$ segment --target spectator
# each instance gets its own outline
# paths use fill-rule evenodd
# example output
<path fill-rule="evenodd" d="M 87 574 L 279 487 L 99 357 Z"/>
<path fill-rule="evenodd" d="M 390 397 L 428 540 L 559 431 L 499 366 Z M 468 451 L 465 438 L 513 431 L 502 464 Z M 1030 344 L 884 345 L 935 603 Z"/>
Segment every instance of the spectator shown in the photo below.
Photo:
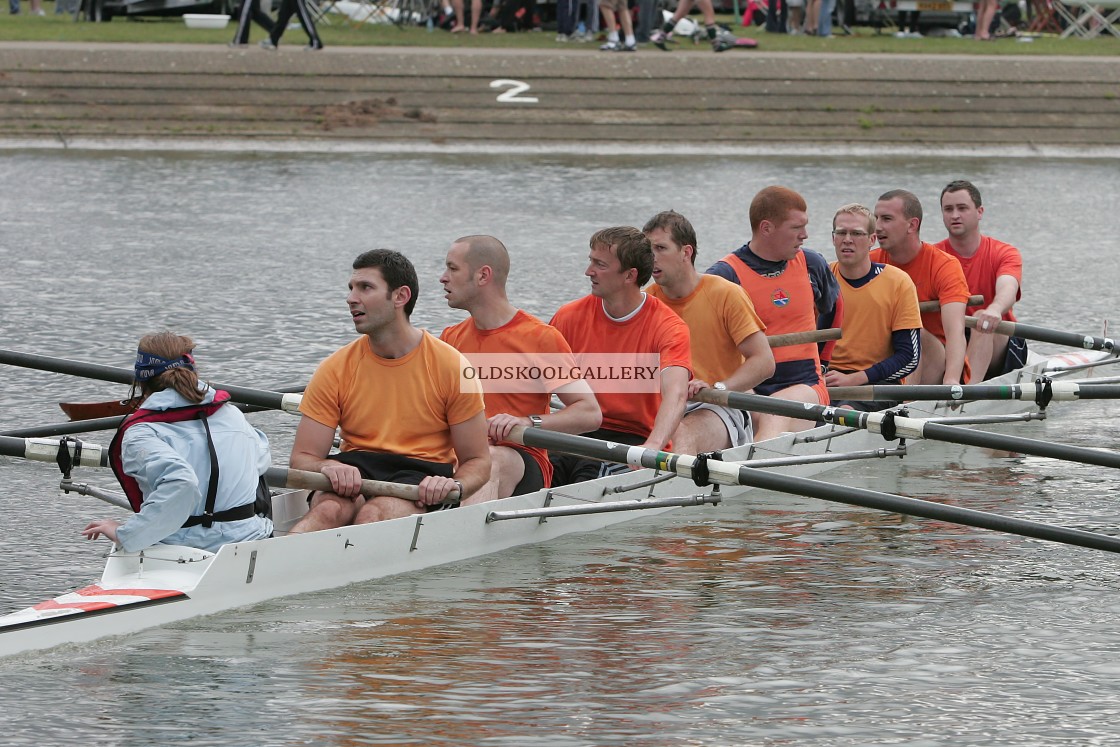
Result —
<path fill-rule="evenodd" d="M 599 48 L 603 51 L 613 51 L 634 52 L 637 48 L 637 44 L 627 0 L 600 0 L 600 10 L 608 31 L 607 42 Z M 624 43 L 620 43 L 619 35 L 616 24 L 621 26 L 624 36 Z"/>

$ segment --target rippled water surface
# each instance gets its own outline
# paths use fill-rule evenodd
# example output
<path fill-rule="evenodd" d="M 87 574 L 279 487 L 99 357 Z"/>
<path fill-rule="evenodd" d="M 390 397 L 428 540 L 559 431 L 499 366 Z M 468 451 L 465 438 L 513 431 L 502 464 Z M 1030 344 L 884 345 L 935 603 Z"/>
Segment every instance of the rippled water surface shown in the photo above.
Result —
<path fill-rule="evenodd" d="M 259 605 L 132 636 L 0 661 L 0 730 L 5 744 L 192 745 L 396 744 L 593 745 L 1110 745 L 1120 724 L 1120 637 L 1117 558 L 1109 554 L 790 497 L 756 495 L 411 575 Z M 832 257 L 825 241 L 833 209 L 902 186 L 917 192 L 929 210 L 923 238 L 942 239 L 937 192 L 950 178 L 971 177 L 985 193 L 987 231 L 1020 247 L 1027 263 L 1021 320 L 1094 334 L 1116 309 L 1115 208 L 1120 175 L 1113 162 L 905 159 L 588 159 L 254 155 L 0 154 L 0 347 L 124 366 L 139 335 L 165 326 L 195 336 L 204 375 L 218 382 L 273 387 L 305 381 L 321 358 L 352 338 L 344 302 L 349 263 L 361 250 L 385 245 L 406 251 L 421 272 L 421 298 L 413 320 L 436 331 L 462 317 L 444 307 L 436 282 L 448 242 L 465 233 L 495 233 L 512 248 L 512 300 L 542 317 L 587 290 L 582 274 L 589 234 L 605 225 L 638 223 L 669 206 L 687 214 L 698 227 L 702 264 L 743 243 L 749 197 L 768 183 L 788 183 L 808 196 L 811 220 L 809 245 Z M 902 462 L 861 462 L 826 473 L 829 480 L 1114 534 L 1120 505 L 1114 471 L 981 450 L 923 444 Z M 80 542 L 76 531 L 90 518 L 114 514 L 93 499 L 58 494 L 56 468 L 1 457 L 0 612 L 11 611 L 92 581 L 100 572 L 106 544 Z M 60 421 L 56 402 L 123 397 L 123 386 L 0 366 L 0 405 L 5 429 Z M 1049 420 L 1018 432 L 1073 444 L 1115 447 L 1120 434 L 1115 403 L 1057 403 Z M 285 460 L 295 426 L 291 416 L 261 413 L 252 419 L 270 434 L 278 463 Z M 83 478 L 108 486 L 111 476 L 87 470 Z"/>

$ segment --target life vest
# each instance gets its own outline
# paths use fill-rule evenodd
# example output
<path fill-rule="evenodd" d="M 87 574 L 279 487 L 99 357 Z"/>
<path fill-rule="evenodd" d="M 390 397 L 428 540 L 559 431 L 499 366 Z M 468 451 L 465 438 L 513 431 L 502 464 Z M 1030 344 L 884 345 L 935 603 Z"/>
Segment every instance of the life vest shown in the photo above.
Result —
<path fill-rule="evenodd" d="M 127 416 L 122 422 L 110 444 L 108 458 L 111 467 L 135 512 L 140 513 L 143 497 L 143 493 L 136 479 L 123 471 L 122 444 L 124 434 L 129 427 L 139 423 L 162 422 L 179 422 L 210 417 L 231 399 L 227 391 L 217 390 L 212 403 L 157 410 L 140 409 Z M 211 479 L 206 502 L 206 516 L 191 516 L 183 527 L 201 524 L 208 527 L 215 521 L 231 521 L 249 518 L 254 515 L 253 504 L 248 504 L 214 514 L 213 509 L 216 496 L 217 463 L 208 427 L 206 437 L 210 440 L 211 460 Z"/>
<path fill-rule="evenodd" d="M 757 313 L 766 326 L 766 333 L 770 335 L 817 330 L 815 299 L 804 253 L 799 251 L 795 257 L 788 261 L 782 274 L 776 277 L 765 277 L 755 272 L 740 258 L 733 253 L 721 259 L 734 270 L 740 284 L 751 298 Z M 820 361 L 817 343 L 804 343 L 796 345 L 783 346 L 773 350 L 775 362 L 806 360 L 813 361 L 814 368 L 819 371 Z"/>

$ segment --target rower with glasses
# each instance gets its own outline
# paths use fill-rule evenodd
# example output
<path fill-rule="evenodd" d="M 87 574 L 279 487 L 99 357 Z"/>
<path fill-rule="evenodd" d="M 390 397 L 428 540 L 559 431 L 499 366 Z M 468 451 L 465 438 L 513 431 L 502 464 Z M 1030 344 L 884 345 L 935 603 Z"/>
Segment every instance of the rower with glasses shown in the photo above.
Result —
<path fill-rule="evenodd" d="M 922 326 L 915 284 L 905 272 L 895 267 L 872 261 L 869 251 L 875 240 L 876 221 L 870 210 L 864 206 L 855 203 L 842 206 L 834 215 L 832 234 L 837 260 L 830 266 L 839 282 L 844 307 L 843 336 L 834 349 L 830 367 L 824 376 L 828 387 L 892 384 L 900 383 L 918 367 L 921 353 L 920 331 Z M 891 403 L 842 401 L 833 404 L 866 411 L 882 409 Z"/>

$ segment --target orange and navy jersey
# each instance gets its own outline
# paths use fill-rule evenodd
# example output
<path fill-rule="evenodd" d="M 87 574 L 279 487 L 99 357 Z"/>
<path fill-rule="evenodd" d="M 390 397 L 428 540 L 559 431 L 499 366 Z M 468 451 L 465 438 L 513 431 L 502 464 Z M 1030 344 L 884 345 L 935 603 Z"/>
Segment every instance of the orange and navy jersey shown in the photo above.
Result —
<path fill-rule="evenodd" d="M 962 257 L 952 247 L 948 238 L 934 246 L 959 261 L 972 294 L 982 295 L 984 299 L 983 306 L 968 307 L 966 311 L 971 315 L 991 304 L 995 296 L 996 281 L 999 276 L 1006 275 L 1013 277 L 1020 287 L 1016 295 L 1016 301 L 1021 299 L 1022 271 L 1022 259 L 1019 250 L 1010 245 L 987 236 L 982 236 L 977 250 L 970 258 Z M 1008 310 L 1002 317 L 1005 321 L 1017 321 L 1012 311 Z"/>
<path fill-rule="evenodd" d="M 789 262 L 767 262 L 751 252 L 748 244 L 714 264 L 707 272 L 736 282 L 746 290 L 769 335 L 810 331 L 839 325 L 841 305 L 839 287 L 823 257 L 816 252 L 802 250 Z M 773 349 L 776 365 L 775 374 L 755 390 L 761 393 L 771 393 L 795 384 L 824 387 L 820 361 L 827 358 L 832 348 L 831 344 L 823 349 L 816 342 Z"/>
<path fill-rule="evenodd" d="M 839 272 L 839 263 L 833 263 L 832 268 L 839 281 L 845 305 L 843 337 L 837 344 L 831 367 L 844 372 L 867 371 L 870 384 L 902 379 L 916 368 L 920 353 L 920 343 L 917 337 L 921 324 L 915 285 L 906 273 L 893 266 L 874 263 L 868 275 L 854 282 L 843 278 Z M 896 333 L 900 333 L 905 345 L 896 345 Z"/>
<path fill-rule="evenodd" d="M 590 295 L 563 305 L 549 323 L 560 331 L 577 357 L 594 353 L 658 354 L 661 372 L 670 367 L 679 366 L 692 374 L 690 332 L 684 321 L 663 302 L 647 294 L 640 309 L 632 316 L 622 321 L 613 319 L 606 314 L 601 298 Z M 602 428 L 631 434 L 646 438 L 652 430 L 662 399 L 658 385 L 656 391 L 618 392 L 604 392 L 599 390 L 595 381 L 589 381 L 602 410 Z"/>

